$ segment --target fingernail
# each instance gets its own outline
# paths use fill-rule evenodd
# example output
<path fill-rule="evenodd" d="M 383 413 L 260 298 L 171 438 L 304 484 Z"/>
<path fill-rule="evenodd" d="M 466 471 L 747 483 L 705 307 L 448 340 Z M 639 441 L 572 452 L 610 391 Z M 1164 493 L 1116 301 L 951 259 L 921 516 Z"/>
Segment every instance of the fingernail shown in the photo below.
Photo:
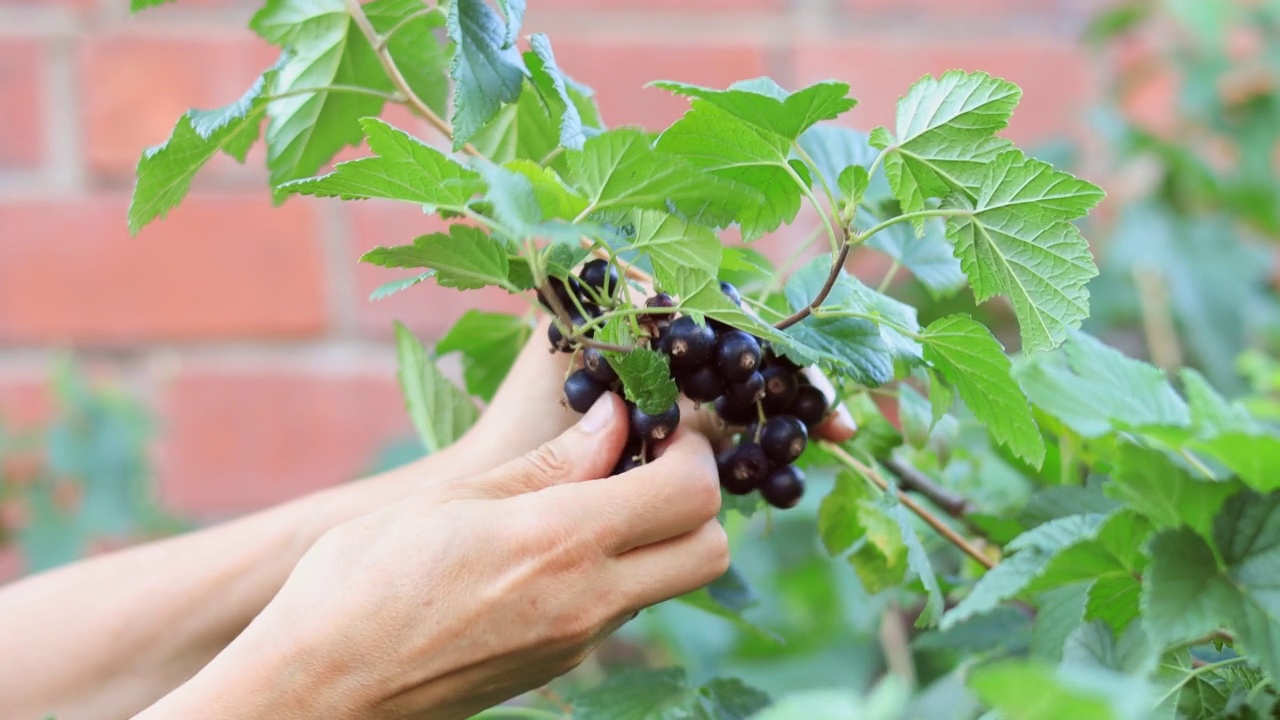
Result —
<path fill-rule="evenodd" d="M 612 420 L 615 410 L 615 404 L 607 392 L 599 398 L 579 422 L 578 426 L 585 434 L 596 434 L 603 430 Z"/>

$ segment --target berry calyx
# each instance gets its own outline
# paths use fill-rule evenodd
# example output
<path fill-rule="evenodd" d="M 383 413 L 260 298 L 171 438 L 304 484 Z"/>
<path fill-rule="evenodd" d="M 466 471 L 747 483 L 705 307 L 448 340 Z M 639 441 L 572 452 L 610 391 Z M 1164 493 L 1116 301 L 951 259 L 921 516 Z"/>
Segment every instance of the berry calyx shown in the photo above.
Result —
<path fill-rule="evenodd" d="M 725 393 L 727 397 L 739 406 L 753 406 L 764 398 L 766 393 L 765 378 L 760 372 L 754 372 L 742 381 L 727 384 Z"/>
<path fill-rule="evenodd" d="M 617 268 L 604 259 L 594 259 L 585 264 L 578 275 L 582 283 L 594 289 L 601 298 L 612 298 L 620 286 L 619 276 Z"/>
<path fill-rule="evenodd" d="M 795 506 L 803 496 L 805 488 L 805 478 L 804 473 L 793 465 L 786 465 L 769 474 L 760 484 L 759 489 L 762 496 L 773 507 L 781 509 L 787 509 Z"/>
<path fill-rule="evenodd" d="M 673 404 L 669 409 L 657 415 L 650 415 L 642 410 L 637 406 L 632 406 L 630 410 L 630 429 L 633 437 L 655 442 L 664 440 L 675 432 L 678 426 L 680 418 L 680 412 L 678 404 Z"/>
<path fill-rule="evenodd" d="M 724 394 L 725 386 L 723 381 L 713 368 L 707 365 L 703 365 L 679 377 L 679 386 L 684 395 L 695 402 L 712 402 Z"/>
<path fill-rule="evenodd" d="M 800 388 L 795 372 L 785 368 L 776 366 L 770 366 L 761 371 L 764 391 L 763 402 L 766 413 L 775 414 L 788 411 L 794 403 Z"/>
<path fill-rule="evenodd" d="M 607 389 L 606 384 L 600 382 L 588 375 L 585 369 L 580 369 L 569 375 L 564 384 L 564 392 L 565 398 L 571 408 L 578 413 L 586 413 Z"/>
<path fill-rule="evenodd" d="M 737 495 L 745 495 L 757 489 L 769 473 L 770 467 L 768 459 L 760 446 L 753 443 L 743 443 L 724 452 L 717 459 L 721 486 L 729 493 Z"/>
<path fill-rule="evenodd" d="M 685 316 L 674 320 L 662 336 L 662 349 L 670 356 L 672 364 L 679 367 L 693 367 L 703 364 L 709 359 L 716 343 L 714 331 L 706 325 L 698 325 L 691 317 Z"/>
<path fill-rule="evenodd" d="M 618 379 L 617 371 L 609 364 L 601 351 L 595 348 L 588 348 L 583 351 L 583 361 L 584 369 L 589 376 L 598 381 L 607 385 Z"/>
<path fill-rule="evenodd" d="M 810 428 L 820 424 L 826 417 L 828 408 L 825 396 L 818 388 L 807 385 L 799 388 L 788 412 L 793 415 Z"/>
<path fill-rule="evenodd" d="M 761 348 L 756 338 L 741 330 L 732 329 L 723 333 L 716 342 L 717 366 L 721 375 L 728 381 L 744 381 L 759 368 L 761 357 Z"/>
<path fill-rule="evenodd" d="M 807 446 L 808 436 L 805 426 L 798 418 L 790 415 L 780 415 L 768 419 L 760 429 L 760 443 L 768 457 L 778 465 L 784 465 L 792 462 L 802 454 Z"/>

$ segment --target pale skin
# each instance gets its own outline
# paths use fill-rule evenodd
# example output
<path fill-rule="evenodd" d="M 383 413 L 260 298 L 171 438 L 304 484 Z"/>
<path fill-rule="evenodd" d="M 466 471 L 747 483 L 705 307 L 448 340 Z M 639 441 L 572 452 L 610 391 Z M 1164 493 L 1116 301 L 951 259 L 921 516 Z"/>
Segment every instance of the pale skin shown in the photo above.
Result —
<path fill-rule="evenodd" d="M 655 462 L 622 475 L 608 477 L 625 443 L 628 422 L 622 400 L 608 394 L 582 419 L 560 404 L 560 384 L 569 356 L 547 354 L 541 326 L 478 425 L 452 447 L 399 469 L 317 493 L 225 524 L 103 556 L 20 581 L 0 591 L 0 720 L 56 717 L 60 720 L 256 718 L 413 718 L 435 720 L 462 718 L 541 685 L 578 665 L 600 642 L 641 609 L 706 585 L 724 572 L 730 558 L 724 531 L 716 520 L 721 498 L 707 423 L 688 423 L 665 444 Z M 852 430 L 836 418 L 818 432 L 839 439 Z"/>

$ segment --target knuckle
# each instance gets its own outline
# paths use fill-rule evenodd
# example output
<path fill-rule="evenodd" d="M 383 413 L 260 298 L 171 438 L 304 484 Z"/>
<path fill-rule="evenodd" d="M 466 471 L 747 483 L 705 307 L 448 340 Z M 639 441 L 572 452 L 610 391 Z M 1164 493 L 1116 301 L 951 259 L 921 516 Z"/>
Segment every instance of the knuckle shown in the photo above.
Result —
<path fill-rule="evenodd" d="M 714 467 L 710 468 L 699 466 L 692 475 L 689 488 L 690 500 L 695 506 L 703 517 L 713 518 L 720 512 L 722 504 L 722 496 L 720 491 L 719 476 Z"/>
<path fill-rule="evenodd" d="M 705 536 L 705 550 L 708 572 L 712 575 L 711 580 L 718 578 L 728 571 L 731 561 L 731 553 L 729 540 L 726 531 L 719 522 L 713 521 L 704 526 L 703 532 Z"/>
<path fill-rule="evenodd" d="M 541 478 L 551 480 L 562 477 L 570 471 L 570 462 L 563 450 L 556 443 L 547 443 L 525 456 L 525 470 L 535 479 Z"/>

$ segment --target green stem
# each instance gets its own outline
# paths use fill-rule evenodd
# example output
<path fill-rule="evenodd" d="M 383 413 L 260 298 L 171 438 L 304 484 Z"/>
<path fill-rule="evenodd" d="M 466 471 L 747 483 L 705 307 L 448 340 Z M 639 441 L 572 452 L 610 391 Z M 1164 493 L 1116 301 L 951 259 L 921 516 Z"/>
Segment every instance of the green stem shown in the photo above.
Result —
<path fill-rule="evenodd" d="M 829 201 L 831 210 L 834 213 L 839 204 L 836 196 L 825 177 L 818 169 L 813 159 L 804 149 L 797 140 L 793 145 L 793 149 L 802 161 L 806 163 L 811 171 L 818 179 Z"/>
<path fill-rule="evenodd" d="M 1185 448 L 1180 448 L 1178 452 L 1190 464 L 1203 474 L 1207 479 L 1216 481 L 1218 479 L 1215 473 L 1198 457 L 1189 450 Z"/>
<path fill-rule="evenodd" d="M 821 228 L 814 228 L 792 253 L 790 253 L 776 269 L 767 285 L 757 296 L 757 302 L 762 302 L 771 294 L 780 288 L 790 270 L 809 249 L 822 232 Z"/>
<path fill-rule="evenodd" d="M 640 307 L 628 307 L 609 311 L 583 324 L 580 328 L 580 332 L 586 332 L 603 326 L 609 319 L 617 317 L 628 317 L 632 318 L 643 315 L 656 314 L 673 314 L 673 308 Z"/>
<path fill-rule="evenodd" d="M 789 164 L 784 163 L 783 165 L 788 173 L 818 214 L 827 232 L 832 254 L 837 254 L 840 250 L 840 241 L 829 213 L 823 208 L 811 189 Z"/>
<path fill-rule="evenodd" d="M 895 258 L 882 280 L 877 287 L 877 292 L 884 294 L 891 284 L 902 265 L 899 259 Z"/>
<path fill-rule="evenodd" d="M 381 36 L 378 45 L 375 50 L 379 52 L 383 51 L 393 37 L 412 21 L 428 15 L 440 12 L 440 8 L 436 7 L 425 7 L 404 17 Z"/>
<path fill-rule="evenodd" d="M 390 102 L 405 103 L 407 99 L 402 95 L 354 85 L 335 84 L 325 86 L 293 89 L 265 97 L 266 103 L 291 97 L 310 94 L 336 92 L 343 93 L 362 94 L 380 98 Z"/>
<path fill-rule="evenodd" d="M 509 707 L 495 707 L 484 711 L 472 717 L 472 720 L 566 720 L 565 716 L 549 711 L 533 708 Z"/>
<path fill-rule="evenodd" d="M 1186 684 L 1199 675 L 1227 666 L 1243 662 L 1247 662 L 1249 658 L 1244 656 L 1240 656 L 1212 663 L 1191 670 L 1185 675 L 1175 684 L 1155 703 L 1155 707 L 1159 707 L 1183 688 Z"/>
<path fill-rule="evenodd" d="M 957 208 L 936 208 L 907 213 L 895 216 L 879 223 L 864 231 L 856 233 L 853 239 L 854 244 L 860 244 L 872 236 L 888 227 L 902 222 L 920 218 L 937 217 L 955 217 L 972 215 L 974 211 Z"/>

